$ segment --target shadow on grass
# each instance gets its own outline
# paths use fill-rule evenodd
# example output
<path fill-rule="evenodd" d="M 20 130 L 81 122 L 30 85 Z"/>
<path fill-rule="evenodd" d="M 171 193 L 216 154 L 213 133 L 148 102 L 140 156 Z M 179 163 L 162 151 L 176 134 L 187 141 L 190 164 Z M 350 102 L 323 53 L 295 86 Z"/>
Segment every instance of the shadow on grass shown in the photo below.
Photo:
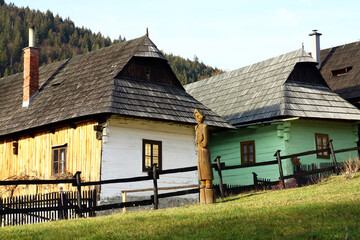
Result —
<path fill-rule="evenodd" d="M 263 192 L 257 191 L 259 192 L 244 193 L 237 195 L 232 195 L 225 197 L 227 198 L 222 199 L 220 198 L 217 203 L 224 203 L 228 202 L 237 201 L 237 200 L 246 198 L 250 197 L 264 194 L 266 192 L 262 191 Z"/>

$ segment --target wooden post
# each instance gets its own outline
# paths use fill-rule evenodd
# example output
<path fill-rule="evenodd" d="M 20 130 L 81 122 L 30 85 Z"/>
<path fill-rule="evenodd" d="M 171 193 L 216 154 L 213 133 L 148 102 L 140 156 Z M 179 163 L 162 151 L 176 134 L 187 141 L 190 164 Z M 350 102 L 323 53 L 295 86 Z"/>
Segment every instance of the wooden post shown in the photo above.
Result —
<path fill-rule="evenodd" d="M 93 191 L 92 198 L 93 204 L 92 202 L 92 207 L 96 207 L 97 205 L 97 191 L 95 188 Z M 92 218 L 93 217 L 96 217 L 96 213 L 94 209 L 91 213 Z"/>
<path fill-rule="evenodd" d="M 76 180 L 77 192 L 77 201 L 78 209 L 78 213 L 77 213 L 79 218 L 83 217 L 82 216 L 82 212 L 81 199 L 81 176 L 80 178 L 81 171 L 77 171 L 75 175 Z"/>
<path fill-rule="evenodd" d="M 3 210 L 3 200 L 0 196 L 0 212 L 4 211 Z M 0 227 L 3 227 L 3 221 L 2 217 L 3 217 L 1 213 L 0 216 Z M 5 218 L 4 221 L 5 223 Z"/>
<path fill-rule="evenodd" d="M 282 182 L 283 188 L 285 188 L 285 184 L 284 180 L 283 171 L 282 164 L 280 156 L 280 151 L 282 150 L 278 150 L 275 154 L 274 156 L 276 156 L 278 163 L 279 171 L 280 175 L 280 179 Z"/>
<path fill-rule="evenodd" d="M 332 145 L 333 140 L 330 140 L 329 142 L 329 146 L 333 162 L 334 166 L 334 170 L 337 175 L 339 175 L 339 171 L 336 158 L 334 151 L 333 144 Z"/>
<path fill-rule="evenodd" d="M 253 176 L 254 185 L 257 189 L 258 187 L 258 181 L 257 174 L 254 172 L 252 172 Z"/>
<path fill-rule="evenodd" d="M 153 205 L 154 203 L 154 209 L 158 209 L 158 194 L 157 177 L 156 164 L 153 164 L 152 168 L 153 176 L 154 194 L 154 200 Z"/>
<path fill-rule="evenodd" d="M 126 198 L 126 191 L 121 191 L 122 197 L 122 202 L 125 203 L 126 203 L 127 199 Z M 126 207 L 123 207 L 123 212 L 126 212 Z"/>
<path fill-rule="evenodd" d="M 219 186 L 221 197 L 222 198 L 224 198 L 224 189 L 222 177 L 222 173 L 220 160 L 221 156 L 217 156 L 215 160 L 217 164 L 217 169 L 219 180 Z"/>

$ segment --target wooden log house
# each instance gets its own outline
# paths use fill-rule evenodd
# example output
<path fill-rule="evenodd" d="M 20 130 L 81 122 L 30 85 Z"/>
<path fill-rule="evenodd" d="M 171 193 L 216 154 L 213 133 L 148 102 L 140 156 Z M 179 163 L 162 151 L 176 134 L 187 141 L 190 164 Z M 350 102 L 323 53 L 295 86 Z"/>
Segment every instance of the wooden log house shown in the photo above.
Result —
<path fill-rule="evenodd" d="M 154 43 L 146 36 L 57 62 L 39 67 L 39 51 L 32 42 L 24 51 L 24 72 L 5 77 L 0 79 L 0 179 L 50 179 L 74 174 L 79 170 L 83 181 L 94 181 L 147 175 L 153 163 L 160 169 L 195 166 L 197 157 L 194 139 L 194 127 L 196 123 L 193 114 L 195 107 L 205 111 L 207 124 L 213 129 L 232 128 L 231 125 L 186 93 L 165 59 Z M 159 187 L 167 187 L 198 183 L 197 174 L 192 172 L 159 179 Z M 121 195 L 121 190 L 128 189 L 147 188 L 153 186 L 149 183 L 121 185 L 111 184 L 102 186 L 100 190 L 100 199 Z M 60 190 L 58 185 L 48 186 L 37 186 L 17 187 L 13 193 L 15 195 L 41 193 Z M 3 198 L 10 193 L 1 188 Z M 64 186 L 64 190 L 75 190 L 70 186 Z"/>
<path fill-rule="evenodd" d="M 210 151 L 212 156 L 222 156 L 221 160 L 228 166 L 241 164 L 251 166 L 252 164 L 275 160 L 274 153 L 280 149 L 283 156 L 301 152 L 326 148 L 331 138 L 334 142 L 334 148 L 339 149 L 356 147 L 358 140 L 358 128 L 357 123 L 360 119 L 360 111 L 337 94 L 331 91 L 317 67 L 317 63 L 303 48 L 270 59 L 184 86 L 187 92 L 237 128 L 238 129 L 213 133 L 210 142 Z M 279 171 L 277 165 L 245 168 L 223 172 L 223 179 L 227 184 L 242 185 L 249 185 L 253 184 L 252 172 L 256 172 L 260 178 L 269 178 L 273 181 L 279 180 Z M 306 165 L 328 163 L 332 162 L 329 152 L 304 157 L 300 157 L 300 163 Z M 282 162 L 285 176 L 293 173 L 294 163 L 289 159 Z M 337 156 L 338 161 L 358 158 L 357 150 L 350 153 L 343 153 Z"/>

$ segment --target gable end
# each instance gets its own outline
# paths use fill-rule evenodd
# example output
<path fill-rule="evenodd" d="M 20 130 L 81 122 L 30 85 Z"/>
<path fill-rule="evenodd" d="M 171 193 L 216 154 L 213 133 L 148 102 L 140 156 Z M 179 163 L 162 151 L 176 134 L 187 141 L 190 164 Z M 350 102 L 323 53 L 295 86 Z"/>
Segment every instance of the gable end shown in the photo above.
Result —
<path fill-rule="evenodd" d="M 293 70 L 289 76 L 286 81 L 286 83 L 304 83 L 314 85 L 320 85 L 325 86 L 329 88 L 329 87 L 317 68 L 316 67 L 316 63 L 312 62 L 300 62 L 295 65 Z"/>
<path fill-rule="evenodd" d="M 163 84 L 178 87 L 182 89 L 182 86 L 169 66 L 165 60 L 156 58 L 140 57 L 133 57 L 116 77 L 120 79 L 129 79 L 158 84 Z"/>

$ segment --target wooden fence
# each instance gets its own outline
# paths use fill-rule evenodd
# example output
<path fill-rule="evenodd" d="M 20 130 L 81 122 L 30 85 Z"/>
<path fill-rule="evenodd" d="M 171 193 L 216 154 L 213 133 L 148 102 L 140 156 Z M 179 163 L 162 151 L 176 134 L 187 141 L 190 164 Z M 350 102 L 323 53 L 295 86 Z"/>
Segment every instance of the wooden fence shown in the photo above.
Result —
<path fill-rule="evenodd" d="M 76 205 L 77 201 L 77 192 L 64 192 L 55 192 L 44 194 L 28 195 L 24 196 L 8 197 L 4 199 L 0 198 L 0 226 L 19 225 L 52 221 L 62 219 L 71 219 L 77 217 L 76 210 L 78 209 Z M 83 198 L 81 200 L 82 207 L 88 208 L 96 205 L 96 190 L 82 191 Z M 85 217 L 95 216 L 95 212 L 88 212 Z"/>
<path fill-rule="evenodd" d="M 85 182 L 81 182 L 81 172 L 77 172 L 72 179 L 54 180 L 27 180 L 5 181 L 0 181 L 0 186 L 19 185 L 53 184 L 70 183 L 78 190 L 65 196 L 59 193 L 51 193 L 47 195 L 35 196 L 24 196 L 5 199 L 0 201 L 0 218 L 3 223 L 1 226 L 8 225 L 14 225 L 40 222 L 61 219 L 69 216 L 84 217 L 95 216 L 96 211 L 100 211 L 112 209 L 130 207 L 152 205 L 154 209 L 158 209 L 159 199 L 190 194 L 199 193 L 199 187 L 189 186 L 189 189 L 160 194 L 158 192 L 159 189 L 157 181 L 162 175 L 186 172 L 193 171 L 197 171 L 197 166 L 164 170 L 160 171 L 156 170 L 156 165 L 153 165 L 152 172 L 148 172 L 148 176 L 143 176 L 99 181 Z M 81 191 L 81 187 L 108 184 L 144 181 L 150 181 L 153 180 L 153 193 L 149 198 L 144 200 L 100 205 L 96 205 L 96 192 L 85 193 Z M 68 199 L 67 204 L 59 205 L 60 199 Z M 25 216 L 34 216 L 33 220 L 28 220 Z M 212 164 L 213 169 L 218 165 Z M 224 166 L 223 162 L 220 166 Z"/>
<path fill-rule="evenodd" d="M 215 159 L 216 163 L 215 169 L 218 173 L 219 181 L 219 186 L 220 196 L 224 198 L 226 189 L 229 193 L 230 187 L 223 183 L 222 171 L 234 169 L 249 168 L 261 166 L 273 165 L 277 164 L 279 169 L 279 181 L 272 182 L 266 181 L 260 181 L 263 185 L 274 185 L 280 183 L 284 189 L 286 187 L 284 180 L 293 178 L 297 179 L 301 177 L 315 175 L 323 173 L 331 172 L 339 174 L 339 165 L 336 159 L 336 154 L 351 151 L 360 150 L 360 147 L 349 148 L 337 150 L 334 150 L 333 145 L 333 140 L 330 140 L 329 143 L 328 148 L 317 150 L 308 151 L 294 154 L 283 156 L 280 155 L 281 150 L 279 150 L 274 154 L 275 160 L 257 163 L 249 165 L 238 165 L 226 166 L 220 162 L 220 155 Z M 330 166 L 321 167 L 316 169 L 314 167 L 312 170 L 295 172 L 293 174 L 285 176 L 283 173 L 282 160 L 292 158 L 296 158 L 302 156 L 310 155 L 323 152 L 329 152 L 331 156 L 333 164 Z M 259 181 L 257 179 L 254 174 L 254 185 L 244 186 L 233 186 L 233 188 L 248 190 L 256 189 L 256 185 L 259 185 Z"/>

